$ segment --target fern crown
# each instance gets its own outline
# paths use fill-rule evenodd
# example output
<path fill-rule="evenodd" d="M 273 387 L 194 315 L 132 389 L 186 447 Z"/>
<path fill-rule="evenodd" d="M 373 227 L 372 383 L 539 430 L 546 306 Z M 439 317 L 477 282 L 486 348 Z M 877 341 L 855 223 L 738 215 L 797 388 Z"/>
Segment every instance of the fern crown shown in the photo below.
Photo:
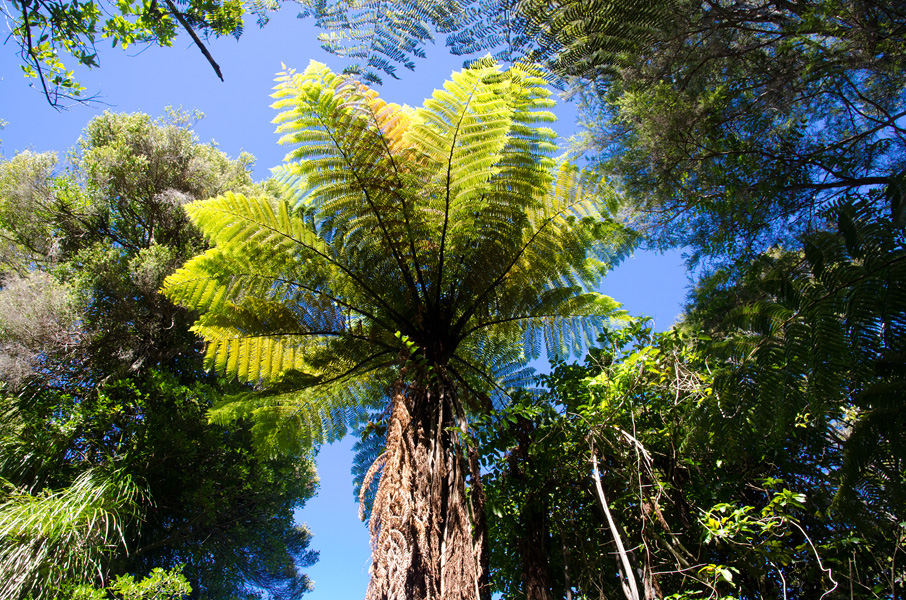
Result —
<path fill-rule="evenodd" d="M 283 194 L 279 199 L 228 194 L 187 206 L 190 217 L 206 234 L 212 248 L 189 262 L 165 282 L 164 293 L 177 303 L 202 313 L 194 328 L 206 340 L 208 365 L 218 372 L 268 387 L 253 409 L 295 418 L 316 439 L 331 438 L 362 408 L 380 406 L 390 385 L 428 367 L 445 370 L 472 398 L 504 399 L 506 386 L 528 382 L 524 365 L 545 350 L 553 357 L 580 352 L 617 313 L 618 303 L 594 290 L 606 270 L 631 244 L 633 237 L 610 216 L 616 207 L 614 193 L 597 177 L 551 157 L 556 150 L 550 95 L 537 71 L 521 66 L 504 71 L 486 60 L 457 74 L 415 111 L 382 101 L 377 93 L 314 62 L 301 74 L 288 70 L 278 75 L 274 96 L 280 143 L 291 147 L 284 166 L 274 170 Z M 222 410 L 233 416 L 246 414 L 235 405 Z"/>

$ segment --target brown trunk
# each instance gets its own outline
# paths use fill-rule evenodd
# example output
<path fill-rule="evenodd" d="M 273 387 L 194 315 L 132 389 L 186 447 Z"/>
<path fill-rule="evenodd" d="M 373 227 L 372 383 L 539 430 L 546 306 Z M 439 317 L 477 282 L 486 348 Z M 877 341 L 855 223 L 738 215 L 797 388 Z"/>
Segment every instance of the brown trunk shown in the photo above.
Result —
<path fill-rule="evenodd" d="M 520 540 L 522 569 L 522 576 L 525 587 L 526 600 L 553 600 L 549 572 L 549 565 L 547 553 L 549 544 L 546 524 L 547 518 L 547 512 L 546 508 L 529 496 L 522 515 L 523 536 Z"/>
<path fill-rule="evenodd" d="M 543 495 L 529 492 L 525 497 L 520 516 L 520 532 L 518 541 L 521 563 L 521 574 L 526 600 L 553 600 L 549 561 L 548 507 Z M 530 448 L 535 442 L 535 424 L 521 416 L 515 425 L 515 435 L 518 443 L 509 456 L 510 476 L 518 480 L 525 480 L 537 469 L 532 463 Z"/>
<path fill-rule="evenodd" d="M 457 429 L 461 425 L 456 396 L 441 384 L 423 387 L 402 387 L 394 394 L 387 436 L 386 452 L 370 470 L 365 483 L 380 469 L 381 476 L 371 515 L 372 558 L 371 579 L 365 600 L 479 600 L 480 558 L 473 541 L 465 479 L 468 470 Z"/>
<path fill-rule="evenodd" d="M 474 522 L 473 527 L 473 542 L 478 551 L 479 556 L 480 574 L 478 583 L 480 600 L 492 600 L 489 576 L 490 568 L 489 535 L 489 529 L 485 510 L 486 498 L 481 480 L 478 452 L 474 447 L 470 447 L 469 452 L 471 507 Z"/>

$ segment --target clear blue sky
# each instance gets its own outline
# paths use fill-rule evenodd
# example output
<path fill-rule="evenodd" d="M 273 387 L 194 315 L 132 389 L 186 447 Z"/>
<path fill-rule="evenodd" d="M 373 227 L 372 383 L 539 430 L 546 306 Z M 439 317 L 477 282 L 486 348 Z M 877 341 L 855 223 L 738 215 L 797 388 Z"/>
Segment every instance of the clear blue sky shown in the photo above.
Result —
<path fill-rule="evenodd" d="M 207 116 L 194 128 L 202 141 L 216 140 L 222 150 L 234 158 L 243 150 L 256 156 L 255 178 L 267 178 L 269 168 L 280 163 L 287 150 L 276 144 L 270 96 L 274 75 L 283 64 L 301 71 L 311 59 L 326 63 L 338 72 L 345 65 L 322 50 L 315 39 L 317 33 L 310 20 L 296 20 L 292 11 L 283 11 L 262 30 L 250 25 L 239 42 L 229 38 L 211 41 L 209 48 L 224 72 L 225 82 L 221 84 L 199 51 L 182 36 L 171 49 L 99 49 L 101 68 L 81 74 L 88 93 L 100 93 L 104 105 L 77 107 L 59 114 L 22 77 L 14 45 L 0 46 L 0 119 L 9 122 L 0 135 L 3 156 L 9 158 L 20 150 L 56 151 L 62 160 L 89 120 L 106 109 L 123 112 L 141 112 L 160 117 L 168 106 L 203 112 Z M 320 563 L 307 570 L 317 585 L 309 600 L 358 600 L 364 596 L 370 550 L 366 528 L 358 521 L 350 477 L 352 437 L 322 449 L 317 459 L 321 485 L 319 495 L 296 514 L 298 519 L 308 524 L 314 533 L 312 547 L 321 553 Z M 680 254 L 636 253 L 606 278 L 602 291 L 618 299 L 631 314 L 653 316 L 659 330 L 670 326 L 679 312 L 687 283 Z M 403 71 L 401 81 L 387 80 L 378 91 L 386 101 L 416 106 L 462 64 L 461 58 L 448 56 L 441 38 L 426 59 L 417 63 L 416 72 Z M 571 105 L 558 106 L 558 133 L 566 137 L 573 132 L 575 111 Z"/>

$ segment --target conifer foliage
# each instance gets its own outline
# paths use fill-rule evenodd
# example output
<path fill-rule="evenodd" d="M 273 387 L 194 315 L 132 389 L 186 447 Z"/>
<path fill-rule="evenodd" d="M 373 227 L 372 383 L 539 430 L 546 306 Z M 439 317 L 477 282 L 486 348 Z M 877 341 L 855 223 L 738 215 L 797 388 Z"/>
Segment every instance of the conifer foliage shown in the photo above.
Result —
<path fill-rule="evenodd" d="M 550 95 L 535 72 L 518 67 L 505 71 L 485 62 L 457 74 L 416 110 L 385 103 L 375 92 L 314 62 L 302 73 L 280 73 L 274 96 L 281 142 L 292 147 L 282 172 L 285 192 L 282 201 L 228 194 L 186 207 L 213 247 L 166 280 L 164 291 L 172 300 L 202 313 L 194 329 L 206 339 L 209 367 L 258 384 L 264 392 L 236 399 L 213 412 L 216 419 L 253 414 L 261 432 L 279 443 L 295 429 L 316 442 L 342 433 L 368 409 L 377 422 L 371 430 L 386 434 L 386 447 L 364 480 L 377 485 L 370 519 L 373 553 L 368 599 L 472 599 L 484 594 L 481 485 L 470 437 L 472 418 L 506 401 L 507 384 L 526 380 L 524 364 L 545 349 L 554 357 L 579 352 L 616 312 L 617 303 L 592 289 L 634 238 L 612 218 L 614 196 L 595 175 L 555 161 Z"/>

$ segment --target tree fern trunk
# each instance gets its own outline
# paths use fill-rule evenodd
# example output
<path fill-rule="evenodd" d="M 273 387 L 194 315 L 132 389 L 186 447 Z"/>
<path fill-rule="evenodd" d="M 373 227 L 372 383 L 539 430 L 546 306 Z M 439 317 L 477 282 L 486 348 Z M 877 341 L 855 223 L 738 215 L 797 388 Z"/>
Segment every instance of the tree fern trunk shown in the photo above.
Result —
<path fill-rule="evenodd" d="M 458 401 L 453 389 L 435 381 L 430 385 L 399 386 L 393 398 L 385 452 L 380 465 L 382 471 L 370 521 L 373 552 L 370 582 L 365 600 L 478 600 L 480 571 L 479 552 L 474 547 L 465 478 L 468 470 L 457 428 Z"/>

